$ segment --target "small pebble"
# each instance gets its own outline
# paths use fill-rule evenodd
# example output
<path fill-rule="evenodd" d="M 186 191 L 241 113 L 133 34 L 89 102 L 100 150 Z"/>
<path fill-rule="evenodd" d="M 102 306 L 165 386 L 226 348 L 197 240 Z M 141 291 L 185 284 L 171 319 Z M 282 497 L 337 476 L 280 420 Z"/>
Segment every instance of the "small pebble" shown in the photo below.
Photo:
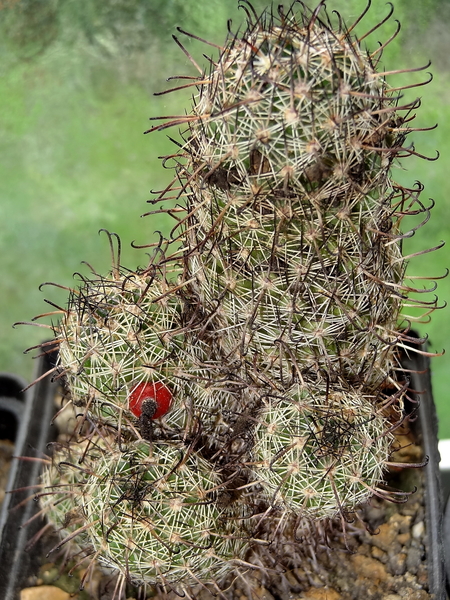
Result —
<path fill-rule="evenodd" d="M 21 590 L 20 595 L 20 600 L 70 600 L 70 594 L 55 586 L 42 585 L 26 588 Z"/>
<path fill-rule="evenodd" d="M 405 533 L 410 531 L 411 525 L 411 517 L 399 514 L 400 513 L 396 513 L 391 516 L 388 523 L 400 533 Z"/>
<path fill-rule="evenodd" d="M 387 563 L 387 556 L 386 552 L 385 552 L 376 546 L 373 546 L 371 550 L 372 557 L 378 560 L 383 563 Z"/>
<path fill-rule="evenodd" d="M 424 590 L 416 590 L 411 596 L 409 600 L 431 600 L 431 597 L 429 593 L 428 593 Z"/>
<path fill-rule="evenodd" d="M 378 528 L 378 532 L 374 535 L 372 539 L 372 544 L 385 551 L 388 551 L 392 549 L 392 545 L 396 542 L 396 540 L 398 533 L 398 524 L 391 519 L 390 522 L 386 523 L 382 525 Z"/>
<path fill-rule="evenodd" d="M 414 539 L 420 539 L 423 537 L 424 533 L 424 522 L 422 521 L 417 522 L 412 528 L 412 535 Z"/>
<path fill-rule="evenodd" d="M 409 545 L 409 544 L 411 540 L 411 534 L 408 532 L 404 533 L 402 533 L 397 536 L 397 540 L 402 546 Z"/>
<path fill-rule="evenodd" d="M 308 591 L 303 593 L 299 600 L 341 600 L 342 596 L 335 590 L 331 588 L 311 588 Z"/>
<path fill-rule="evenodd" d="M 417 572 L 417 583 L 421 586 L 426 587 L 428 584 L 428 574 L 427 565 L 422 562 L 421 562 L 418 567 Z"/>
<path fill-rule="evenodd" d="M 416 574 L 422 558 L 422 553 L 420 549 L 416 547 L 411 547 L 408 549 L 406 563 L 408 571 L 414 574 Z"/>
<path fill-rule="evenodd" d="M 397 553 L 390 555 L 388 565 L 392 574 L 397 576 L 405 574 L 407 557 L 406 553 Z"/>
<path fill-rule="evenodd" d="M 351 556 L 350 559 L 353 564 L 355 571 L 355 576 L 363 578 L 367 578 L 371 581 L 377 584 L 386 580 L 389 576 L 383 564 L 379 561 L 373 558 L 356 554 Z"/>

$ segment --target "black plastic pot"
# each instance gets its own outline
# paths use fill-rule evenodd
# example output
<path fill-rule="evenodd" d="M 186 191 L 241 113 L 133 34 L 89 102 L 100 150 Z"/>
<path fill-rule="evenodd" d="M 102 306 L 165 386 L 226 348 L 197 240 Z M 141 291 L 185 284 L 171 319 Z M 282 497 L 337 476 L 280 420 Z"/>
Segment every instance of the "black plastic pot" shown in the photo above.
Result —
<path fill-rule="evenodd" d="M 26 499 L 32 495 L 32 486 L 36 485 L 41 467 L 40 461 L 26 461 L 15 458 L 11 468 L 8 490 L 18 490 L 6 495 L 0 519 L 0 600 L 18 600 L 21 588 L 26 587 L 30 577 L 38 572 L 42 549 L 39 541 L 30 552 L 26 550 L 27 543 L 45 523 L 39 517 L 25 527 L 21 528 L 38 510 L 37 503 Z M 437 439 L 437 419 L 432 395 L 429 365 L 429 359 L 411 351 L 404 359 L 404 368 L 410 371 L 411 387 L 417 391 L 415 399 L 420 401 L 418 416 L 413 426 L 429 460 L 425 470 L 426 488 L 425 492 L 428 570 L 429 578 L 429 591 L 434 600 L 446 600 L 446 578 L 443 536 L 443 515 Z M 27 457 L 40 457 L 45 454 L 47 444 L 56 437 L 56 428 L 50 425 L 55 408 L 54 399 L 57 387 L 49 377 L 43 378 L 28 392 L 22 393 L 23 382 L 11 375 L 2 375 L 0 379 L 0 438 L 2 431 L 16 432 L 16 456 Z M 37 378 L 54 365 L 55 356 L 48 353 L 40 359 Z M 446 538 L 450 541 L 450 513 L 448 513 Z"/>
<path fill-rule="evenodd" d="M 412 351 L 405 354 L 402 362 L 405 369 L 409 370 L 410 387 L 416 391 L 414 399 L 419 402 L 418 417 L 412 425 L 419 438 L 425 454 L 428 458 L 428 464 L 424 467 L 426 484 L 425 493 L 425 517 L 427 541 L 427 552 L 429 591 L 434 600 L 446 600 L 446 570 L 444 548 L 443 521 L 443 502 L 441 480 L 439 469 L 440 456 L 438 449 L 438 421 L 432 393 L 430 365 L 430 359 Z"/>
<path fill-rule="evenodd" d="M 6 373 L 0 373 L 0 439 L 15 442 L 18 436 L 19 427 L 26 404 L 27 396 L 27 392 L 22 391 L 26 384 L 24 380 L 12 374 Z"/>
<path fill-rule="evenodd" d="M 450 597 L 450 496 L 448 496 L 445 506 L 444 523 L 443 528 L 444 542 L 444 546 L 446 561 L 447 590 L 447 593 Z"/>
<path fill-rule="evenodd" d="M 56 428 L 50 425 L 55 409 L 54 397 L 58 386 L 47 376 L 26 392 L 21 391 L 27 384 L 15 375 L 3 374 L 0 378 L 0 435 L 15 442 L 15 453 L 10 470 L 7 491 L 0 516 L 0 600 L 18 600 L 21 589 L 27 585 L 27 580 L 32 574 L 37 572 L 42 554 L 39 543 L 28 553 L 25 548 L 32 536 L 43 527 L 44 521 L 39 517 L 24 528 L 21 527 L 38 511 L 37 502 L 30 498 L 33 491 L 32 486 L 36 485 L 42 465 L 40 461 L 23 459 L 18 457 L 40 458 L 45 454 L 47 445 L 57 434 Z M 39 360 L 36 377 L 41 376 L 52 367 L 55 356 L 48 353 Z"/>

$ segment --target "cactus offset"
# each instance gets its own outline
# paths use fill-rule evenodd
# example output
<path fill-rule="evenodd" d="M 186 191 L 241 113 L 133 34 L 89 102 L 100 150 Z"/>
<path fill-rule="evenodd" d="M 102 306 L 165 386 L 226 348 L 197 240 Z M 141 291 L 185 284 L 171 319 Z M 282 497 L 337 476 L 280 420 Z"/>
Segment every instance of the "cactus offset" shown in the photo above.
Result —
<path fill-rule="evenodd" d="M 185 453 L 185 447 L 162 445 L 154 452 L 151 445 L 142 440 L 119 449 L 115 440 L 97 436 L 89 438 L 89 444 L 77 442 L 54 453 L 54 464 L 44 476 L 43 481 L 52 487 L 53 494 L 44 496 L 43 502 L 52 521 L 62 527 L 65 533 L 73 534 L 79 529 L 76 544 L 93 552 L 104 566 L 117 570 L 133 583 L 179 582 L 194 575 L 202 579 L 211 579 L 225 569 L 231 560 L 242 555 L 246 544 L 237 531 L 230 527 L 231 520 L 225 518 L 227 511 L 216 502 L 220 491 L 218 478 L 211 466 L 193 452 Z"/>
<path fill-rule="evenodd" d="M 362 397 L 347 389 L 337 392 L 330 392 L 326 395 L 317 393 L 318 402 L 304 394 L 295 402 L 283 400 L 266 404 L 255 433 L 254 458 L 253 472 L 260 478 L 273 505 L 282 504 L 295 513 L 308 513 L 316 517 L 333 516 L 344 507 L 353 507 L 369 498 L 383 477 L 394 437 L 386 433 L 386 420 L 379 414 L 375 414 L 370 400 Z M 326 404 L 320 402 L 326 397 Z"/>
<path fill-rule="evenodd" d="M 128 397 L 132 387 L 143 381 L 153 381 L 163 377 L 176 388 L 172 373 L 174 369 L 169 357 L 177 353 L 177 340 L 170 335 L 177 325 L 177 305 L 165 298 L 169 288 L 138 274 L 126 273 L 109 278 L 99 278 L 95 280 L 86 280 L 84 285 L 71 294 L 67 316 L 60 325 L 62 340 L 59 347 L 60 358 L 73 400 L 78 405 L 86 405 L 92 413 L 104 418 L 109 416 L 115 421 L 123 411 L 128 411 Z"/>
<path fill-rule="evenodd" d="M 70 466 L 64 471 L 70 492 L 47 504 L 50 520 L 65 524 L 58 508 L 72 504 L 84 520 L 78 537 L 80 546 L 92 546 L 98 559 L 135 584 L 156 583 L 167 586 L 218 583 L 250 557 L 258 556 L 258 543 L 293 538 L 292 518 L 320 520 L 343 517 L 374 494 L 391 497 L 381 486 L 395 442 L 393 432 L 400 422 L 408 381 L 401 379 L 399 349 L 408 339 L 408 323 L 401 314 L 403 300 L 416 290 L 404 283 L 406 263 L 401 251 L 401 222 L 406 215 L 427 212 L 419 200 L 421 188 L 407 189 L 394 182 L 389 171 L 395 159 L 415 152 L 403 146 L 415 101 L 399 107 L 398 88 L 392 89 L 377 68 L 379 50 L 369 54 L 340 20 L 336 31 L 320 17 L 323 1 L 315 11 L 266 13 L 259 18 L 250 17 L 243 36 L 230 36 L 210 70 L 192 83 L 197 89 L 191 114 L 156 125 L 151 131 L 187 123 L 181 150 L 175 157 L 177 178 L 155 202 L 185 198 L 185 214 L 180 215 L 173 239 L 159 242 L 160 257 L 143 272 L 124 271 L 117 264 L 108 278 L 87 279 L 71 296 L 67 312 L 55 330 L 60 350 L 60 371 L 65 375 L 72 402 L 81 407 L 95 430 L 109 426 L 117 435 L 97 442 L 83 455 L 81 475 Z M 55 454 L 54 466 L 43 476 L 45 485 L 62 485 L 60 468 L 68 451 L 76 454 L 77 442 Z M 157 387 L 168 395 L 160 418 L 155 419 Z M 436 305 L 412 301 L 429 313 Z M 258 530 L 258 514 L 266 524 L 263 536 Z M 139 404 L 142 389 L 147 393 L 147 405 Z M 175 284 L 166 273 L 179 273 Z"/>

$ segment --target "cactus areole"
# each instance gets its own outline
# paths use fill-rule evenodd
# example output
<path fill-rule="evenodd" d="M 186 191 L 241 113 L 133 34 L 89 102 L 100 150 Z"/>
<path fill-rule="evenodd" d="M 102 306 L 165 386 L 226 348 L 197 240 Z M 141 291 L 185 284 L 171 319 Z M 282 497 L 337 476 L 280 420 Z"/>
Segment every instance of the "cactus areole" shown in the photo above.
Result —
<path fill-rule="evenodd" d="M 173 396 L 168 387 L 161 382 L 143 382 L 135 386 L 132 390 L 129 397 L 129 409 L 137 418 L 141 417 L 145 405 L 147 405 L 146 409 L 146 413 L 150 418 L 155 419 L 162 417 L 169 411 L 172 401 Z"/>

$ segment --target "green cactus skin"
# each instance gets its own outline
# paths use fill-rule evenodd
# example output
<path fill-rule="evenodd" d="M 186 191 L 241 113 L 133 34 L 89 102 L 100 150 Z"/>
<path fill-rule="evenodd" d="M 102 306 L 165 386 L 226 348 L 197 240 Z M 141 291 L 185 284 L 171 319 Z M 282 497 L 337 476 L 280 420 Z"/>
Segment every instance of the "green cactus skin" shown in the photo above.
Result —
<path fill-rule="evenodd" d="M 325 28 L 321 21 L 300 23 L 290 16 L 278 25 L 259 22 L 247 30 L 242 39 L 233 39 L 225 46 L 218 63 L 198 92 L 193 111 L 198 118 L 191 127 L 189 143 L 194 161 L 206 167 L 207 179 L 218 182 L 213 173 L 219 166 L 227 172 L 225 187 L 238 184 L 270 191 L 287 188 L 301 195 L 313 195 L 317 202 L 360 193 L 373 193 L 379 185 L 384 186 L 388 169 L 403 136 L 397 129 L 395 114 L 385 110 L 396 105 L 396 97 L 376 71 L 370 57 L 349 37 Z"/>
<path fill-rule="evenodd" d="M 62 340 L 59 346 L 59 361 L 72 396 L 78 404 L 86 406 L 93 415 L 101 419 L 112 418 L 115 422 L 121 412 L 129 413 L 128 401 L 130 391 L 139 383 L 164 381 L 178 398 L 183 395 L 181 382 L 186 381 L 189 389 L 189 372 L 197 373 L 197 378 L 201 380 L 201 361 L 207 352 L 200 342 L 188 353 L 184 348 L 186 341 L 181 332 L 183 318 L 181 300 L 173 291 L 174 286 L 150 276 L 129 271 L 124 273 L 111 272 L 109 277 L 85 278 L 83 284 L 70 295 L 67 313 L 57 327 L 56 335 Z"/>
<path fill-rule="evenodd" d="M 186 448 L 160 444 L 156 449 L 143 440 L 118 450 L 116 442 L 97 437 L 86 443 L 73 444 L 56 452 L 53 458 L 53 466 L 44 473 L 43 482 L 53 492 L 43 496 L 41 502 L 52 522 L 66 534 L 75 534 L 78 529 L 80 534 L 74 537 L 74 543 L 84 548 L 89 548 L 103 566 L 119 571 L 129 581 L 137 585 L 161 582 L 172 584 L 199 579 L 206 581 L 220 577 L 220 573 L 230 569 L 234 558 L 238 559 L 245 551 L 246 544 L 228 510 L 216 502 L 221 488 L 219 480 L 211 465 L 193 452 L 186 452 Z"/>
<path fill-rule="evenodd" d="M 71 400 L 98 430 L 106 426 L 118 432 L 106 451 L 100 440 L 83 455 L 81 471 L 69 457 L 84 446 L 74 443 L 58 452 L 43 481 L 53 493 L 43 501 L 51 521 L 68 533 L 76 532 L 62 512 L 69 511 L 84 523 L 76 537 L 81 548 L 93 548 L 100 561 L 134 584 L 160 584 L 167 589 L 199 583 L 219 587 L 248 560 L 256 566 L 272 545 L 294 544 L 294 523 L 325 523 L 339 516 L 342 520 L 374 494 L 390 497 L 383 484 L 409 383 L 400 372 L 399 350 L 408 338 L 409 321 L 401 315 L 405 299 L 429 314 L 437 304 L 414 299 L 415 288 L 405 282 L 406 259 L 402 255 L 402 218 L 428 212 L 420 200 L 421 185 L 409 190 L 395 183 L 389 171 L 394 161 L 415 151 L 403 147 L 416 102 L 398 106 L 398 88 L 392 89 L 378 70 L 379 50 L 369 54 L 341 20 L 334 30 L 321 2 L 315 11 L 267 13 L 256 19 L 248 12 L 248 30 L 228 38 L 210 69 L 191 84 L 197 87 L 191 113 L 153 127 L 151 131 L 187 123 L 182 149 L 175 157 L 178 177 L 155 202 L 182 199 L 186 214 L 163 209 L 179 220 L 170 239 L 160 241 L 159 254 L 146 271 L 135 273 L 115 267 L 108 277 L 87 278 L 79 289 L 71 293 L 68 309 L 55 331 L 60 350 L 59 372 L 65 377 Z M 129 409 L 130 391 L 143 382 L 164 382 L 175 396 L 167 415 L 145 428 Z"/>

